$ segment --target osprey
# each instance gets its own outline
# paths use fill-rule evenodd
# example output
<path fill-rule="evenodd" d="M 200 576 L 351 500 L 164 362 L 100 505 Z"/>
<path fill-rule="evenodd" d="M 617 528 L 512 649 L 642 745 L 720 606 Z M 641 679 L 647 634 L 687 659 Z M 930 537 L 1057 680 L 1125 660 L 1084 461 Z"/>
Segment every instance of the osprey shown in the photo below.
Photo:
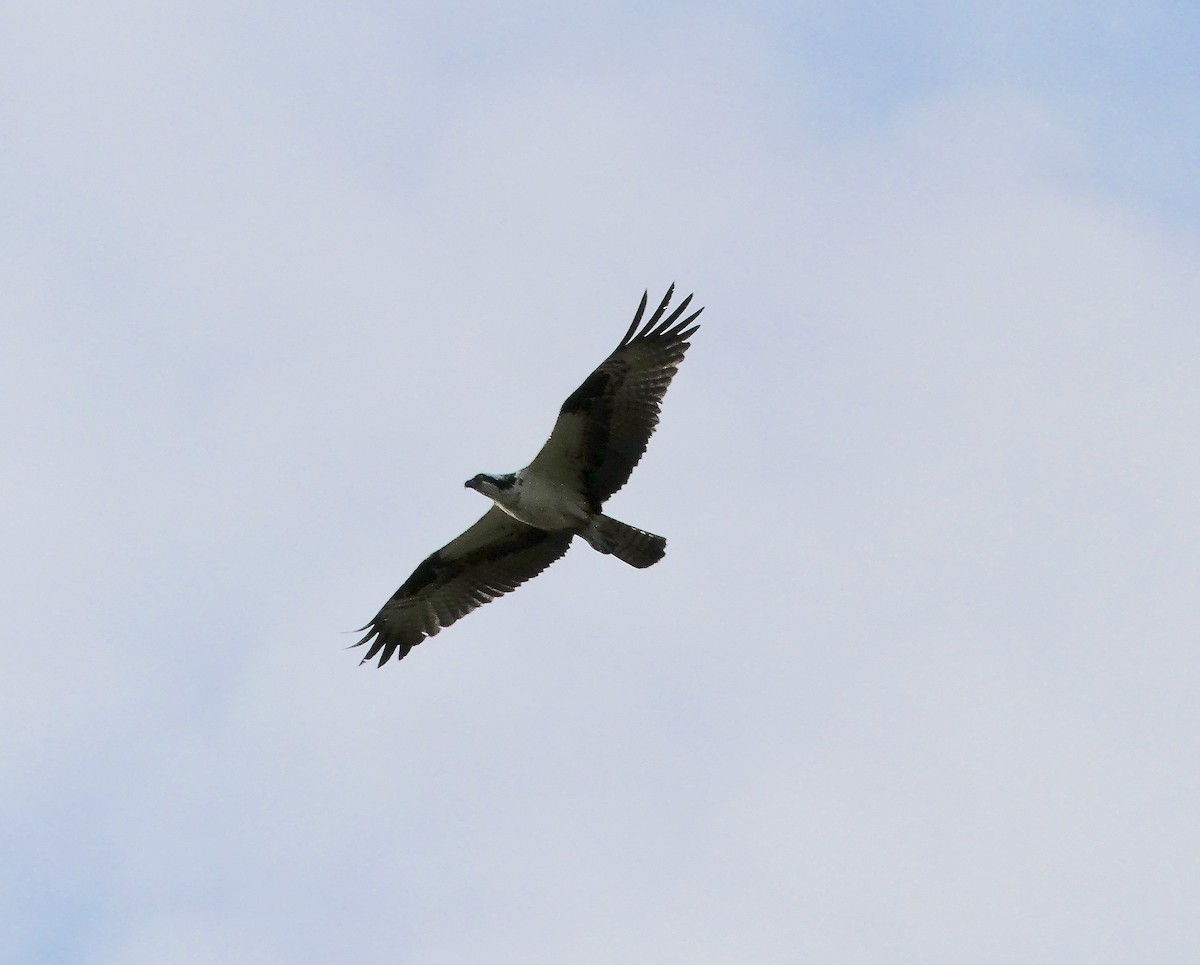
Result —
<path fill-rule="evenodd" d="M 627 482 L 659 420 L 660 404 L 698 326 L 692 324 L 703 308 L 680 320 L 692 299 L 690 294 L 664 319 L 674 291 L 673 284 L 649 320 L 638 330 L 648 302 L 645 292 L 630 327 L 617 347 L 563 403 L 551 435 L 533 461 L 519 472 L 500 475 L 478 474 L 464 484 L 491 499 L 494 505 L 471 528 L 424 560 L 365 628 L 367 634 L 353 646 L 371 643 L 362 663 L 379 655 L 379 667 L 395 656 L 402 659 L 412 648 L 480 606 L 516 588 L 564 555 L 576 534 L 598 551 L 641 569 L 662 559 L 667 540 L 603 515 L 602 505 Z"/>

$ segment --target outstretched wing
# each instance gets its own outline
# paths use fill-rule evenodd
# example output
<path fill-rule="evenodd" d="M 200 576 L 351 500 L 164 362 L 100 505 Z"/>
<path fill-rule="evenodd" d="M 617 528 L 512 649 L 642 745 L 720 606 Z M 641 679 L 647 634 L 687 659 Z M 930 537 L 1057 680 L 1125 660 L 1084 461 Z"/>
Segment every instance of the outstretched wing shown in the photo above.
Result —
<path fill-rule="evenodd" d="M 395 655 L 399 660 L 427 637 L 433 636 L 476 608 L 516 588 L 564 555 L 570 544 L 572 533 L 553 533 L 526 525 L 493 506 L 484 516 L 460 536 L 425 559 L 365 628 L 367 634 L 353 646 L 371 643 L 362 663 L 380 654 L 379 667 Z"/>
<path fill-rule="evenodd" d="M 659 420 L 661 402 L 689 345 L 688 339 L 700 327 L 691 325 L 703 308 L 680 320 L 692 299 L 690 294 L 664 320 L 663 316 L 675 290 L 673 283 L 650 320 L 639 330 L 649 294 L 644 294 L 629 330 L 616 349 L 564 402 L 552 434 L 529 467 L 545 476 L 582 489 L 596 507 L 623 487 L 644 452 Z"/>

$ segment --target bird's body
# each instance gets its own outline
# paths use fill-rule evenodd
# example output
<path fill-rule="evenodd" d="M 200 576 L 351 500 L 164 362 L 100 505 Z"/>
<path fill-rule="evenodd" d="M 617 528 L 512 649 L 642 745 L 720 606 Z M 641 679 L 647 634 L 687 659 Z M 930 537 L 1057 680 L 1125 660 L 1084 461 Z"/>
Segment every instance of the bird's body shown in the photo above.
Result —
<path fill-rule="evenodd" d="M 547 477 L 535 468 L 526 467 L 517 473 L 500 477 L 477 476 L 466 484 L 492 499 L 502 511 L 528 525 L 547 530 L 571 529 L 585 523 L 591 515 L 585 494 L 562 481 Z"/>
<path fill-rule="evenodd" d="M 462 535 L 426 558 L 365 628 L 367 633 L 356 645 L 371 643 L 363 662 L 378 656 L 380 667 L 392 657 L 403 658 L 411 648 L 479 606 L 515 588 L 563 555 L 578 534 L 594 548 L 643 569 L 664 556 L 666 540 L 603 515 L 603 503 L 625 484 L 644 451 L 656 425 L 661 401 L 689 345 L 698 311 L 680 321 L 692 297 L 685 298 L 666 319 L 662 318 L 673 294 L 673 285 L 647 323 L 638 331 L 648 301 L 644 294 L 632 324 L 616 350 L 564 401 L 551 436 L 531 463 L 519 472 L 498 475 L 478 474 L 464 484 L 494 501 L 488 512 Z"/>

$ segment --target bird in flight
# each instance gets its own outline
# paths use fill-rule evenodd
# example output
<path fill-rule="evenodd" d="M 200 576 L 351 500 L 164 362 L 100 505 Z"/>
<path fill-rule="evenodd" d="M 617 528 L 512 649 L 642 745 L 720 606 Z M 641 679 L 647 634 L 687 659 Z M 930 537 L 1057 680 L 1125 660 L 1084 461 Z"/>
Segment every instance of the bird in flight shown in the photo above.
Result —
<path fill-rule="evenodd" d="M 365 627 L 366 635 L 353 646 L 369 645 L 362 663 L 377 657 L 380 668 L 392 657 L 403 658 L 412 648 L 480 606 L 516 588 L 564 555 L 577 534 L 596 550 L 638 568 L 650 567 L 665 555 L 666 540 L 602 514 L 603 503 L 624 486 L 641 457 L 658 422 L 661 402 L 698 326 L 692 324 L 703 308 L 681 319 L 693 298 L 689 294 L 664 318 L 674 291 L 674 284 L 643 326 L 648 293 L 644 293 L 632 323 L 618 346 L 563 403 L 551 435 L 531 463 L 517 472 L 499 475 L 478 474 L 464 484 L 494 501 L 488 511 L 461 535 L 426 558 Z"/>

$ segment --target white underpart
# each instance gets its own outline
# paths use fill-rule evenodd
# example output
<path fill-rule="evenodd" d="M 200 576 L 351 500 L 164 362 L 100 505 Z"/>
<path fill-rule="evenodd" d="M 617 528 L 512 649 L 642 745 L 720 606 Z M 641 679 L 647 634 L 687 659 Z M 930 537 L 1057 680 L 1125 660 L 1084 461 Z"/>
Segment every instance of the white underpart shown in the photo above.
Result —
<path fill-rule="evenodd" d="M 548 530 L 575 529 L 589 520 L 586 501 L 583 495 L 571 487 L 524 469 L 518 473 L 515 485 L 505 490 L 497 490 L 487 485 L 485 491 L 503 511 L 527 524 Z"/>

